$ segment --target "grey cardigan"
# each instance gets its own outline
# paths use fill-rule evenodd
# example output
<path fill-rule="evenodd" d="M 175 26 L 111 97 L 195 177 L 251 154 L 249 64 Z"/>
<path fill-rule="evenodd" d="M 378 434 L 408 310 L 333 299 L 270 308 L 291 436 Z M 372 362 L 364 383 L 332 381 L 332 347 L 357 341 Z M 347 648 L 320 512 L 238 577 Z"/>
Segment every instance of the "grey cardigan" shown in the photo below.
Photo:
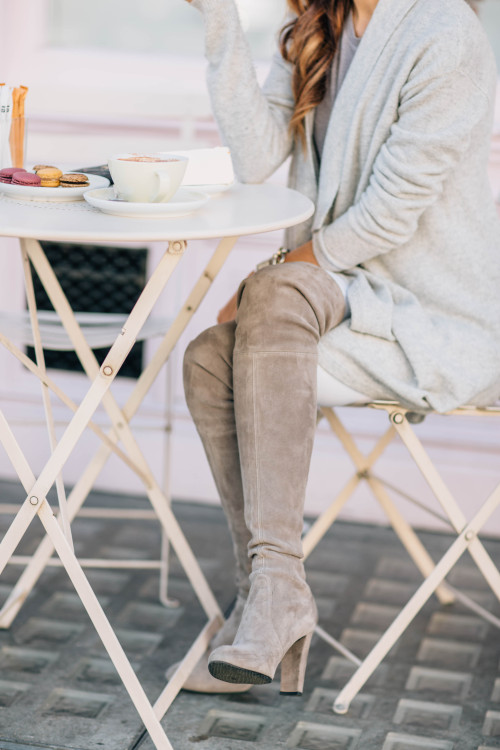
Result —
<path fill-rule="evenodd" d="M 294 103 L 291 86 L 292 66 L 276 54 L 263 89 L 259 87 L 234 0 L 192 0 L 205 17 L 208 82 L 215 117 L 233 156 L 237 177 L 244 182 L 263 182 L 291 154 L 289 185 L 310 197 L 317 207 L 313 219 L 287 232 L 287 245 L 293 248 L 311 239 L 320 266 L 346 274 L 352 280 L 349 289 L 351 316 L 319 341 L 319 363 L 335 377 L 373 398 L 395 398 L 414 409 L 446 411 L 465 403 L 485 404 L 500 396 L 500 226 L 487 175 L 487 166 L 497 74 L 491 49 L 478 20 L 464 0 L 379 0 L 332 110 L 319 170 L 315 159 L 312 141 L 313 111 L 306 117 L 307 150 L 289 136 L 288 125 Z"/>

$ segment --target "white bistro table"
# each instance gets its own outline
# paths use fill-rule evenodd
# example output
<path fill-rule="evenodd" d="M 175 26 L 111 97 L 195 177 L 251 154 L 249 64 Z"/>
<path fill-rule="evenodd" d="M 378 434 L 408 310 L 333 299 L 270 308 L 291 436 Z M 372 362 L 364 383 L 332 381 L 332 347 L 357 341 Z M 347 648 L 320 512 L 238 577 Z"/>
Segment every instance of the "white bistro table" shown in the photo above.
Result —
<path fill-rule="evenodd" d="M 47 534 L 9 596 L 4 617 L 13 619 L 55 549 L 94 625 L 157 750 L 170 750 L 171 746 L 160 721 L 222 620 L 222 613 L 167 501 L 139 448 L 129 423 L 237 240 L 240 236 L 282 229 L 302 222 L 312 215 L 314 207 L 310 200 L 295 191 L 279 186 L 265 185 L 235 185 L 225 193 L 213 198 L 196 212 L 183 217 L 163 219 L 124 218 L 103 214 L 83 201 L 63 203 L 26 201 L 0 195 L 0 236 L 19 238 L 25 275 L 26 291 L 37 359 L 34 363 L 0 329 L 0 342 L 42 382 L 51 447 L 49 458 L 39 475 L 35 476 L 4 415 L 0 411 L 0 440 L 24 488 L 26 497 L 0 543 L 0 575 L 36 514 Z M 153 705 L 149 701 L 104 612 L 73 550 L 70 523 L 83 503 L 103 466 L 113 451 L 142 479 L 145 492 L 194 589 L 208 620 L 202 631 L 187 653 L 176 673 Z M 165 241 L 168 246 L 100 367 L 83 335 L 74 314 L 40 245 L 41 240 L 87 242 L 128 242 Z M 110 388 L 133 344 L 187 247 L 188 239 L 220 239 L 205 269 L 193 285 L 187 299 L 138 380 L 124 407 L 119 407 Z M 81 361 L 89 380 L 88 390 L 79 404 L 74 403 L 53 382 L 45 368 L 30 267 L 31 261 Z M 90 427 L 99 434 L 101 445 L 81 476 L 56 517 L 46 498 L 85 429 Z M 49 390 L 74 412 L 61 438 L 56 442 L 51 418 Z M 93 415 L 101 401 L 113 425 L 106 434 L 91 422 Z"/>

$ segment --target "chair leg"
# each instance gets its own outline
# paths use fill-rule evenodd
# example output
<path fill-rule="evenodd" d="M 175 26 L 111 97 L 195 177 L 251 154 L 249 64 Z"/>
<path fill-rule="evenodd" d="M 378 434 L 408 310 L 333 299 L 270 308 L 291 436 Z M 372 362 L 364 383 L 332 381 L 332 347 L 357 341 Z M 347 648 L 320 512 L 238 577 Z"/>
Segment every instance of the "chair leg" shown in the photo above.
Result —
<path fill-rule="evenodd" d="M 467 524 L 430 574 L 418 589 L 364 660 L 362 664 L 339 693 L 332 709 L 337 713 L 343 714 L 347 712 L 351 702 L 399 638 L 462 555 L 477 539 L 477 535 L 484 524 L 500 503 L 500 484 L 471 521 Z"/>
<path fill-rule="evenodd" d="M 391 420 L 395 426 L 398 433 L 448 517 L 453 528 L 458 534 L 467 523 L 467 519 L 430 459 L 422 444 L 415 434 L 404 416 L 403 412 L 396 411 L 390 414 Z M 474 539 L 469 546 L 469 552 L 496 596 L 500 601 L 500 573 L 482 544 L 478 539 Z"/>
<path fill-rule="evenodd" d="M 359 477 L 355 475 L 337 496 L 334 501 L 316 520 L 303 538 L 302 542 L 304 559 L 308 557 L 334 522 L 338 516 L 346 502 L 350 498 L 360 481 Z"/>
<path fill-rule="evenodd" d="M 424 577 L 435 567 L 432 559 L 414 531 L 399 512 L 381 483 L 371 473 L 372 467 L 390 444 L 396 435 L 397 425 L 392 425 L 382 436 L 368 455 L 363 455 L 346 429 L 332 408 L 321 408 L 321 412 L 325 417 L 358 471 L 357 475 L 353 477 L 351 493 L 347 493 L 351 486 L 347 485 L 334 502 L 315 522 L 304 539 L 304 553 L 306 557 L 326 532 L 328 523 L 333 523 L 345 503 L 361 479 L 365 480 L 384 511 L 393 529 L 413 561 Z M 443 585 L 436 590 L 436 594 L 441 604 L 451 604 L 456 597 Z"/>
<path fill-rule="evenodd" d="M 370 476 L 366 480 L 387 516 L 393 529 L 413 561 L 424 577 L 428 576 L 434 568 L 434 562 L 418 537 L 410 525 L 399 512 L 380 481 Z M 441 604 L 448 605 L 455 601 L 455 596 L 447 586 L 443 585 L 438 586 L 435 593 Z"/>

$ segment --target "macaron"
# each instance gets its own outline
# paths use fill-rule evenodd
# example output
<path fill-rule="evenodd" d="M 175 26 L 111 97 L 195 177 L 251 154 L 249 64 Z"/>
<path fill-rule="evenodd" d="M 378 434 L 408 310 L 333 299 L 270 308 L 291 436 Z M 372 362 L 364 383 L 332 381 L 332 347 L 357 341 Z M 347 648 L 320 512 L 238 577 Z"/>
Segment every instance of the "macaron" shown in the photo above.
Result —
<path fill-rule="evenodd" d="M 60 179 L 63 174 L 61 170 L 56 167 L 43 167 L 35 170 L 37 175 L 41 178 L 41 187 L 59 187 Z"/>
<path fill-rule="evenodd" d="M 87 175 L 79 173 L 69 173 L 67 174 L 63 174 L 60 178 L 60 187 L 82 187 L 90 184 Z"/>
<path fill-rule="evenodd" d="M 41 179 L 38 175 L 28 172 L 24 170 L 15 172 L 12 177 L 12 184 L 28 186 L 33 187 L 37 187 L 41 185 Z"/>
<path fill-rule="evenodd" d="M 27 171 L 21 168 L 12 167 L 8 167 L 0 170 L 0 182 L 8 184 L 12 184 L 12 178 L 15 173 L 21 172 L 25 172 Z"/>
<path fill-rule="evenodd" d="M 38 164 L 33 167 L 33 170 L 36 174 L 39 170 L 46 169 L 54 169 L 58 168 L 51 165 L 42 164 Z"/>

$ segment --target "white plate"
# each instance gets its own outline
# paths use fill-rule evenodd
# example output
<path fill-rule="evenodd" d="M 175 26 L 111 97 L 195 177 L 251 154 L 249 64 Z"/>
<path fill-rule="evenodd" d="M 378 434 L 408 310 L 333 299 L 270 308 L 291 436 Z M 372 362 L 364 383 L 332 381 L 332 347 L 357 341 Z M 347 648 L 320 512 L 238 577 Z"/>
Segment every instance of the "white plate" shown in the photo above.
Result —
<path fill-rule="evenodd" d="M 61 187 L 52 188 L 27 186 L 4 183 L 0 183 L 0 191 L 11 197 L 34 201 L 52 201 L 63 202 L 79 200 L 83 200 L 83 195 L 87 190 L 100 188 L 104 188 L 110 184 L 107 178 L 97 175 L 88 174 L 89 185 L 71 188 Z"/>
<path fill-rule="evenodd" d="M 210 197 L 205 193 L 184 188 L 180 188 L 168 202 L 162 203 L 144 203 L 123 201 L 115 198 L 114 188 L 105 188 L 87 191 L 84 195 L 85 200 L 91 205 L 106 213 L 119 216 L 142 218 L 164 218 L 181 216 L 191 213 L 209 201 Z"/>
<path fill-rule="evenodd" d="M 200 191 L 207 194 L 213 196 L 225 192 L 235 184 L 234 182 L 230 183 L 213 184 L 193 185 L 182 185 L 182 187 L 192 190 Z"/>

